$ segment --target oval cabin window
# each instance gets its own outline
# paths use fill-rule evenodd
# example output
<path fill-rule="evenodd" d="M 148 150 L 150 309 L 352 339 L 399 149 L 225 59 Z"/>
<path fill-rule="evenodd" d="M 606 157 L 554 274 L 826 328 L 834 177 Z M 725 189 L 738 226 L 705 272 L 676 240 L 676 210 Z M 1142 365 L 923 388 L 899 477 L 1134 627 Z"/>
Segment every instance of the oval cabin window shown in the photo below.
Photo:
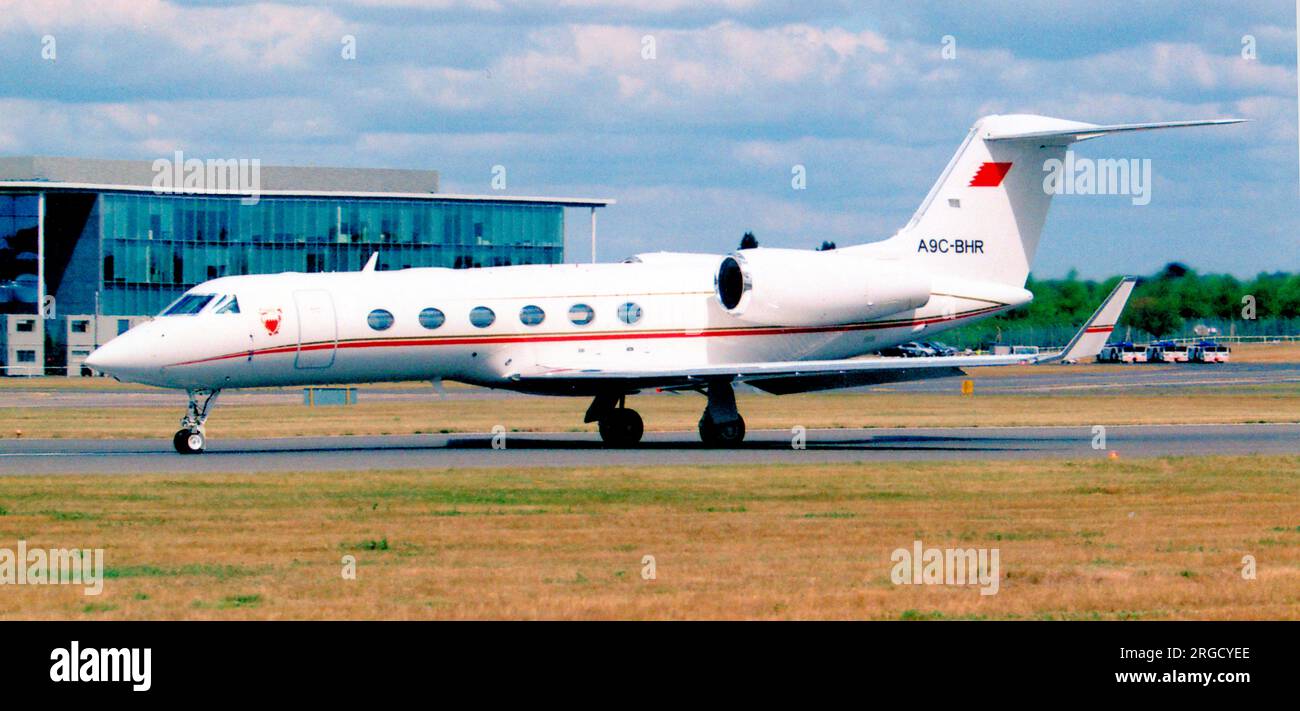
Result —
<path fill-rule="evenodd" d="M 570 308 L 568 316 L 572 323 L 576 325 L 582 326 L 590 324 L 594 320 L 595 314 L 594 309 L 586 304 L 575 304 Z"/>
<path fill-rule="evenodd" d="M 641 307 L 634 303 L 625 303 L 618 308 L 618 318 L 625 323 L 631 325 L 636 323 L 642 318 L 643 312 Z"/>
<path fill-rule="evenodd" d="M 386 330 L 392 326 L 394 322 L 394 317 L 389 311 L 382 309 L 377 309 L 370 312 L 367 319 L 367 323 L 373 330 L 380 331 Z"/>
<path fill-rule="evenodd" d="M 475 327 L 482 328 L 490 326 L 495 320 L 495 314 L 491 309 L 485 306 L 478 306 L 471 310 L 470 315 L 470 321 Z"/>
<path fill-rule="evenodd" d="M 525 305 L 520 312 L 520 319 L 523 324 L 529 326 L 536 326 L 542 323 L 545 318 L 545 313 L 540 307 L 533 305 Z"/>

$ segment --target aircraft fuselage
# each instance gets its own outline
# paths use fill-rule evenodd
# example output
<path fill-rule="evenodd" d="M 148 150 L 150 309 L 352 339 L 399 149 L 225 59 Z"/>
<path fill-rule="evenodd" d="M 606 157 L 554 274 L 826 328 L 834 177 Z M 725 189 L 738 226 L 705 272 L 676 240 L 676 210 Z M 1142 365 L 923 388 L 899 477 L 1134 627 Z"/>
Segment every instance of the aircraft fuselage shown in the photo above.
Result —
<path fill-rule="evenodd" d="M 174 388 L 212 390 L 227 388 L 442 379 L 529 391 L 511 377 L 553 368 L 581 369 L 582 365 L 635 369 L 764 361 L 845 358 L 868 353 L 1001 312 L 1030 300 L 1029 292 L 994 284 L 965 283 L 932 295 L 926 306 L 870 320 L 809 326 L 746 322 L 727 313 L 718 300 L 713 282 L 720 255 L 681 255 L 669 260 L 650 263 L 518 266 L 462 270 L 418 268 L 395 271 L 262 275 L 225 277 L 200 284 L 186 293 L 214 297 L 198 313 L 162 316 L 136 328 L 97 351 L 95 364 L 121 379 Z M 238 300 L 237 313 L 221 307 L 230 298 Z"/>

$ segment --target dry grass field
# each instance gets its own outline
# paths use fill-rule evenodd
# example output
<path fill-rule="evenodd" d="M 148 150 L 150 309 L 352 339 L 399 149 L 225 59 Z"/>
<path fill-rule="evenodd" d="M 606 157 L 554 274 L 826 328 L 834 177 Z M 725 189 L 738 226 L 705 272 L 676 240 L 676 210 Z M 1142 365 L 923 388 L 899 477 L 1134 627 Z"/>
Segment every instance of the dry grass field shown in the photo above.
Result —
<path fill-rule="evenodd" d="M 1260 343 L 1238 344 L 1232 345 L 1233 357 L 1238 362 L 1261 363 L 1293 363 L 1300 362 L 1300 342 L 1277 342 L 1273 343 Z"/>
<path fill-rule="evenodd" d="M 979 394 L 921 394 L 892 392 L 832 393 L 779 396 L 756 394 L 738 396 L 738 403 L 750 429 L 866 427 L 1058 425 L 1099 424 L 1300 422 L 1300 384 L 1292 384 L 1168 390 L 1117 389 L 1086 394 Z M 431 394 L 427 401 L 362 402 L 355 406 L 331 407 L 219 405 L 207 425 L 211 438 L 485 432 L 500 424 L 510 431 L 595 431 L 595 425 L 581 423 L 588 401 L 580 398 L 438 399 Z M 0 444 L 19 433 L 28 438 L 167 438 L 175 429 L 185 402 L 178 394 L 176 407 L 116 407 L 81 410 L 74 419 L 66 408 L 0 408 Z M 694 393 L 632 397 L 628 403 L 643 415 L 647 431 L 694 430 L 704 405 L 704 398 Z"/>
<path fill-rule="evenodd" d="M 91 598 L 68 586 L 0 587 L 0 617 L 121 619 L 488 618 L 1183 619 L 1300 618 L 1300 457 L 1270 457 L 945 464 L 876 463 L 856 465 L 761 467 L 654 467 L 560 470 L 440 470 L 381 473 L 250 475 L 159 474 L 103 477 L 7 477 L 0 480 L 0 545 L 103 547 L 108 562 L 104 594 Z M 919 539 L 928 547 L 998 548 L 1002 581 L 997 595 L 981 596 L 975 586 L 893 585 L 890 553 Z M 357 559 L 356 580 L 342 579 L 342 559 L 349 554 Z M 1242 558 L 1257 558 L 1257 579 L 1242 579 Z M 655 556 L 656 580 L 641 579 L 644 555 Z"/>

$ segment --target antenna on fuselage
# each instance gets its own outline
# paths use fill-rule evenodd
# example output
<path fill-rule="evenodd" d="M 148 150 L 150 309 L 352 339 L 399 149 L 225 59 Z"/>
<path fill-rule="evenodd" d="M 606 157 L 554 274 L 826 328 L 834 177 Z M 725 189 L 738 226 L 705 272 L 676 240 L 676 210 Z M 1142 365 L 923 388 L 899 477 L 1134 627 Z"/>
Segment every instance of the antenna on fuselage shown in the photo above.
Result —
<path fill-rule="evenodd" d="M 377 251 L 372 253 L 368 260 L 361 270 L 363 272 L 371 272 L 375 270 L 379 254 Z"/>

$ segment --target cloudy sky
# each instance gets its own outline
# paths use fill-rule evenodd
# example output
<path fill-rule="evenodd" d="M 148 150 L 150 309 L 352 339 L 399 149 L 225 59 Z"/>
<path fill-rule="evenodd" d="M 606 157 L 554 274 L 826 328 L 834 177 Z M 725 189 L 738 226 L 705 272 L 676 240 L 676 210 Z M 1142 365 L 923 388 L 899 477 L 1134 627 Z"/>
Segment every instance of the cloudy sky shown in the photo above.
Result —
<path fill-rule="evenodd" d="M 843 245 L 886 238 L 906 222 L 975 119 L 989 113 L 1031 112 L 1102 123 L 1229 117 L 1251 118 L 1252 124 L 1106 138 L 1076 147 L 1082 157 L 1151 159 L 1155 177 L 1149 206 L 1118 196 L 1057 197 L 1035 267 L 1039 276 L 1150 271 L 1178 259 L 1204 271 L 1300 270 L 1296 4 L 1292 0 L 871 2 L 731 0 L 357 0 L 332 4 L 166 2 L 131 0 L 0 2 L 0 153 L 151 159 L 183 149 L 188 156 L 258 158 L 264 163 L 438 169 L 444 192 L 490 193 L 493 165 L 505 166 L 509 194 L 616 198 L 599 220 L 603 258 L 654 250 L 725 251 L 750 229 L 768 246 L 812 247 L 827 238 Z M 569 213 L 569 260 L 586 259 L 586 215 Z M 791 168 L 805 166 L 807 189 L 791 189 Z M 944 58 L 945 35 L 956 56 Z"/>

